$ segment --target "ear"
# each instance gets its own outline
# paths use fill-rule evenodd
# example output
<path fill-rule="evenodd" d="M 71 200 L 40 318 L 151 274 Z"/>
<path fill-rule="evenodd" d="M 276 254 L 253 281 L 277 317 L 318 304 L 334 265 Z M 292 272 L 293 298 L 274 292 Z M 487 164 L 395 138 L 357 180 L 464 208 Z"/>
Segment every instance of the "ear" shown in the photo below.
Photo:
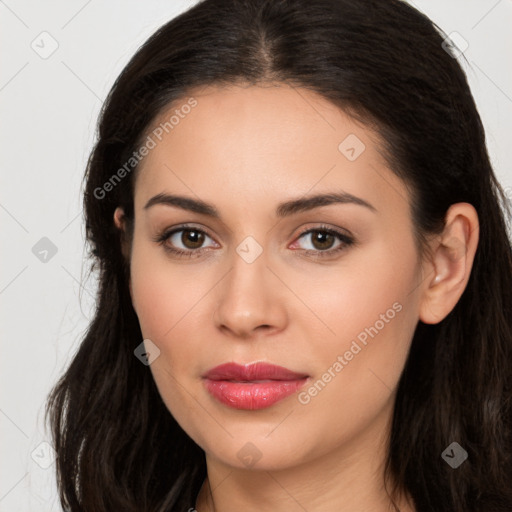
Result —
<path fill-rule="evenodd" d="M 479 239 L 479 224 L 477 212 L 470 203 L 458 203 L 450 206 L 445 217 L 445 227 L 443 233 L 436 237 L 431 247 L 433 256 L 426 274 L 425 286 L 421 298 L 419 314 L 420 320 L 427 324 L 436 324 L 443 320 L 454 308 L 465 289 L 469 279 Z"/>
<path fill-rule="evenodd" d="M 124 211 L 122 207 L 117 207 L 114 212 L 113 216 L 115 225 L 121 232 L 121 248 L 123 255 L 128 262 L 130 259 L 130 252 L 131 252 L 128 241 L 126 235 L 126 221 Z M 129 282 L 130 295 L 132 296 L 132 291 L 131 278 Z"/>

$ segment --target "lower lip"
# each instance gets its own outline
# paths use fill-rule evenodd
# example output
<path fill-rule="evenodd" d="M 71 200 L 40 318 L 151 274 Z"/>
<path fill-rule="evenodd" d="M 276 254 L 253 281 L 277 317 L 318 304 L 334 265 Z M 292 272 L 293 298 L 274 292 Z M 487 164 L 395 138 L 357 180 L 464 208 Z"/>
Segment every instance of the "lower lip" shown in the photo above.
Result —
<path fill-rule="evenodd" d="M 253 382 L 236 382 L 230 381 L 205 379 L 205 385 L 210 394 L 222 403 L 236 409 L 254 410 L 266 408 L 296 392 L 304 385 L 308 379 L 307 377 L 299 380 L 285 381 Z"/>

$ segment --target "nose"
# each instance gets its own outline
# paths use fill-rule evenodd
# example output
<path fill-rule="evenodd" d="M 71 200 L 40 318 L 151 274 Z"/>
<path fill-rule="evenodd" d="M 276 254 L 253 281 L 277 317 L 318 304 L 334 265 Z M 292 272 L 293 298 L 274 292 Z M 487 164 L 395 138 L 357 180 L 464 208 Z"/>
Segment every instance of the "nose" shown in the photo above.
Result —
<path fill-rule="evenodd" d="M 213 319 L 217 328 L 233 337 L 246 339 L 259 334 L 269 334 L 280 331 L 285 327 L 287 321 L 286 306 L 286 288 L 267 265 L 267 259 L 264 251 L 255 261 L 248 263 L 235 252 L 231 269 L 223 280 L 219 283 Z"/>

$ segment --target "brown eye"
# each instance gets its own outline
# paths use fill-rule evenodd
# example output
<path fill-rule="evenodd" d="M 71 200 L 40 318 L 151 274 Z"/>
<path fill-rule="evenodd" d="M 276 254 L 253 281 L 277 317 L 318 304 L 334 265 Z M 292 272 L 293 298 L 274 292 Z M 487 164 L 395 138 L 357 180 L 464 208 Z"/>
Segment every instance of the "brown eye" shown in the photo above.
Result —
<path fill-rule="evenodd" d="M 335 237 L 331 233 L 324 231 L 311 231 L 312 236 L 311 239 L 313 246 L 317 249 L 321 250 L 325 250 L 330 249 L 333 245 L 335 241 Z"/>
<path fill-rule="evenodd" d="M 301 248 L 303 252 L 314 257 L 326 257 L 333 256 L 337 253 L 346 250 L 355 243 L 355 240 L 350 236 L 334 229 L 321 226 L 308 230 L 302 233 L 294 244 L 296 248 Z M 305 247 L 302 240 L 307 242 Z"/>
<path fill-rule="evenodd" d="M 209 248 L 217 246 L 215 242 L 204 230 L 191 226 L 180 226 L 182 227 L 170 230 L 166 230 L 157 235 L 153 240 L 163 246 L 166 251 L 176 256 L 193 257 L 199 256 L 205 251 L 209 249 L 208 245 L 204 246 L 206 239 L 210 239 L 213 243 Z"/>
<path fill-rule="evenodd" d="M 180 238 L 181 238 L 181 242 L 186 248 L 191 249 L 196 249 L 201 247 L 204 242 L 205 236 L 203 232 L 193 229 L 185 229 L 181 230 L 182 234 Z"/>

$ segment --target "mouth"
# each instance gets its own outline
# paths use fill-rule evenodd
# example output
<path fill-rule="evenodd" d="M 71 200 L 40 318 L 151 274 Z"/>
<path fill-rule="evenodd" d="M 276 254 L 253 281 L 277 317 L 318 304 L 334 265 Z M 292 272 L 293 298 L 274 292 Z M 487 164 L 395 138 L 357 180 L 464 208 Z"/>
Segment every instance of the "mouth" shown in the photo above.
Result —
<path fill-rule="evenodd" d="M 264 362 L 256 362 L 244 365 L 232 362 L 213 367 L 201 377 L 213 380 L 237 381 L 242 382 L 269 381 L 285 381 L 298 380 L 309 376 L 307 374 L 295 372 L 284 367 Z"/>
<path fill-rule="evenodd" d="M 227 363 L 213 368 L 202 376 L 207 391 L 217 400 L 221 403 L 235 409 L 255 410 L 269 407 L 299 390 L 310 379 L 307 374 L 294 372 L 284 367 L 261 362 L 257 362 L 249 365 L 241 365 L 234 363 Z"/>
<path fill-rule="evenodd" d="M 275 382 L 279 380 L 264 379 L 266 380 L 252 380 L 250 381 L 246 380 L 242 380 L 228 379 L 230 380 L 222 379 L 210 379 L 213 380 L 222 380 L 230 382 L 243 383 L 256 383 L 271 382 Z"/>

